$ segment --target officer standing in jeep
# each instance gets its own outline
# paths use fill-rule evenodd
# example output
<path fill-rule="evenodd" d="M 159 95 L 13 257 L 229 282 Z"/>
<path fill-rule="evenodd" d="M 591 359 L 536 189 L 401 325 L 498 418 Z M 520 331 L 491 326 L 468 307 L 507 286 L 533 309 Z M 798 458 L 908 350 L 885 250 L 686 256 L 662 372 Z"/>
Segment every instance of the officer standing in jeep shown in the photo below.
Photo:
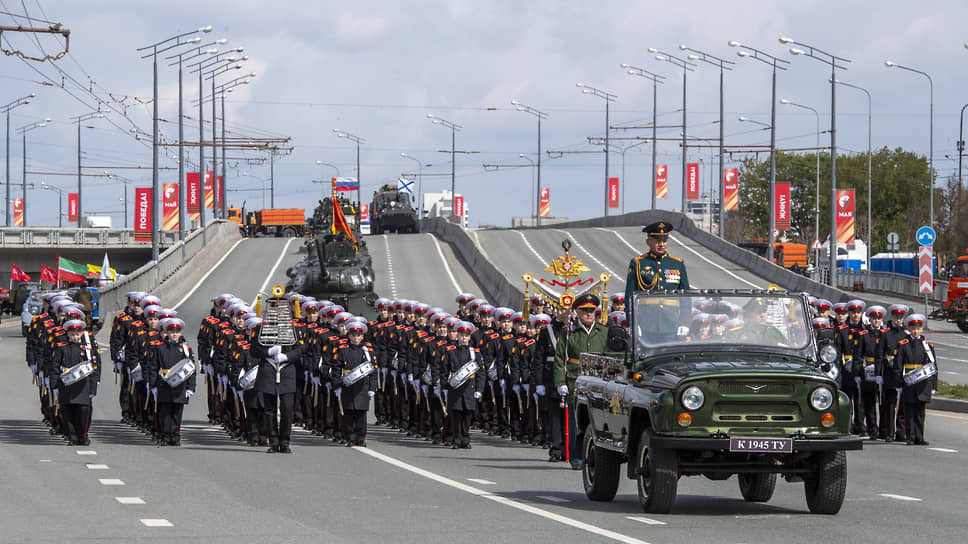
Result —
<path fill-rule="evenodd" d="M 685 263 L 680 259 L 668 254 L 668 238 L 673 229 L 672 224 L 659 220 L 643 228 L 643 232 L 647 233 L 648 252 L 633 258 L 630 262 L 627 275 L 625 296 L 627 320 L 630 327 L 634 327 L 633 293 L 638 291 L 685 290 L 690 289 Z M 684 326 L 689 323 L 679 323 Z"/>

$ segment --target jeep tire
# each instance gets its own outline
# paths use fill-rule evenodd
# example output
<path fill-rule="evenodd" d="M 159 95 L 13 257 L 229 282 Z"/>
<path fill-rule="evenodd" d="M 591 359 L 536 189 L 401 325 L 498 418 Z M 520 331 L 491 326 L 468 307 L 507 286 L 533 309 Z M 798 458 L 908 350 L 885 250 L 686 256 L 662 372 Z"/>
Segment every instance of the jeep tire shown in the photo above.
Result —
<path fill-rule="evenodd" d="M 804 477 L 804 490 L 809 510 L 813 513 L 820 514 L 837 514 L 841 508 L 845 496 L 847 479 L 847 470 L 846 453 L 842 451 L 820 452 L 815 457 L 815 473 Z"/>
<path fill-rule="evenodd" d="M 774 492 L 778 475 L 774 474 L 759 473 L 761 474 L 738 474 L 739 487 L 744 500 L 748 502 L 766 502 L 770 500 Z"/>
<path fill-rule="evenodd" d="M 585 430 L 582 448 L 584 462 L 582 468 L 583 483 L 586 495 L 590 500 L 608 502 L 613 500 L 618 490 L 621 474 L 621 457 L 616 453 L 594 445 L 594 429 L 590 423 Z"/>
<path fill-rule="evenodd" d="M 677 470 L 677 460 L 675 452 L 651 447 L 652 430 L 647 429 L 642 432 L 639 440 L 636 459 L 638 463 L 637 470 L 638 474 L 637 485 L 640 503 L 644 511 L 648 513 L 666 514 L 670 512 L 675 502 L 678 477 Z"/>

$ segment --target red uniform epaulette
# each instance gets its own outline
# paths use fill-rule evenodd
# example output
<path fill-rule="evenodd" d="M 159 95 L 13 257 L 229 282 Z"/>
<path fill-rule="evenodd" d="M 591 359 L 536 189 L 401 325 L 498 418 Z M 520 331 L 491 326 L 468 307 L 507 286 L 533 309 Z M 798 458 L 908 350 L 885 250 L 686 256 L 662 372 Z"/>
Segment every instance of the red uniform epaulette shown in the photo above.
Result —
<path fill-rule="evenodd" d="M 447 340 L 441 340 L 437 342 L 436 345 L 439 346 L 443 345 L 447 343 Z"/>
<path fill-rule="evenodd" d="M 509 333 L 501 337 L 502 340 L 506 340 L 512 338 L 513 336 L 514 335 Z"/>
<path fill-rule="evenodd" d="M 408 332 L 413 330 L 413 327 L 411 326 L 405 326 L 404 329 L 404 331 Z"/>
<path fill-rule="evenodd" d="M 339 336 L 335 335 L 328 337 L 328 340 L 331 341 L 337 341 L 339 340 Z"/>
<path fill-rule="evenodd" d="M 472 351 L 479 353 L 481 351 L 477 348 L 471 348 Z"/>
<path fill-rule="evenodd" d="M 837 327 L 839 329 L 837 330 L 843 329 L 848 327 L 850 326 L 846 324 L 842 324 Z"/>
<path fill-rule="evenodd" d="M 530 346 L 534 344 L 536 340 L 532 339 L 528 339 L 525 343 L 526 346 Z"/>
<path fill-rule="evenodd" d="M 56 344 L 56 347 L 63 347 L 68 345 L 68 343 L 66 342 L 60 342 Z"/>
<path fill-rule="evenodd" d="M 367 347 L 372 348 L 373 346 L 370 342 L 366 342 L 365 345 Z"/>
<path fill-rule="evenodd" d="M 143 329 L 139 330 L 137 332 L 138 335 L 142 335 L 146 334 L 147 331 Z"/>
<path fill-rule="evenodd" d="M 339 340 L 339 344 L 342 345 L 348 344 L 349 341 L 348 338 L 340 338 Z"/>
<path fill-rule="evenodd" d="M 404 324 L 399 324 L 394 327 L 399 330 L 400 329 L 405 329 L 406 327 L 406 325 Z"/>
<path fill-rule="evenodd" d="M 906 338 L 899 341 L 899 345 L 903 345 L 909 342 L 910 341 Z"/>
<path fill-rule="evenodd" d="M 114 316 L 114 319 L 122 319 L 127 316 L 126 312 L 122 312 L 124 311 L 120 312 Z"/>
<path fill-rule="evenodd" d="M 158 340 L 154 340 L 150 342 L 150 345 L 155 346 L 165 345 L 164 344 L 164 343 Z"/>
<path fill-rule="evenodd" d="M 339 349 L 343 349 L 348 347 L 348 344 L 346 343 L 341 343 L 338 347 Z"/>
<path fill-rule="evenodd" d="M 305 326 L 310 329 L 314 329 L 318 328 L 319 325 L 318 324 L 314 322 L 315 323 L 310 323 Z"/>
<path fill-rule="evenodd" d="M 436 339 L 435 338 L 429 335 L 422 338 L 423 342 L 427 343 L 432 342 Z"/>
<path fill-rule="evenodd" d="M 501 336 L 495 332 L 492 332 L 488 334 L 488 338 L 491 340 L 497 339 Z"/>
<path fill-rule="evenodd" d="M 134 326 L 144 326 L 144 322 L 143 322 L 139 320 L 134 320 L 132 324 Z"/>
<path fill-rule="evenodd" d="M 516 338 L 516 343 L 522 343 L 526 341 L 528 339 L 525 337 L 521 337 L 517 339 Z"/>
<path fill-rule="evenodd" d="M 428 334 L 427 332 L 422 330 L 418 330 L 416 334 L 417 334 L 418 338 L 422 338 Z"/>
<path fill-rule="evenodd" d="M 218 323 L 220 320 L 214 316 L 209 315 L 211 316 L 206 317 L 204 321 L 210 323 L 215 324 L 213 323 Z"/>
<path fill-rule="evenodd" d="M 448 345 L 450 346 L 447 346 L 446 351 L 451 351 L 456 349 L 456 346 L 452 345 Z"/>
<path fill-rule="evenodd" d="M 297 320 L 294 319 L 293 322 L 293 326 L 296 327 L 301 327 L 299 328 L 305 327 L 306 324 L 304 322 Z"/>
<path fill-rule="evenodd" d="M 868 331 L 866 330 L 862 330 L 857 333 L 861 335 L 866 335 Z"/>

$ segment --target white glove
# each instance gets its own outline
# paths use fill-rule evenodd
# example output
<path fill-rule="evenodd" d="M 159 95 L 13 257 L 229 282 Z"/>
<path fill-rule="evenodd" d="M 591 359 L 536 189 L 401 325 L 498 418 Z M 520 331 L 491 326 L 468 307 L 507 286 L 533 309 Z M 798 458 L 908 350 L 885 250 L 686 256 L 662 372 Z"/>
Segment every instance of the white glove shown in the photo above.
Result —
<path fill-rule="evenodd" d="M 567 385 L 560 385 L 557 390 L 560 396 L 567 396 L 569 390 L 568 389 Z"/>
<path fill-rule="evenodd" d="M 424 395 L 427 396 L 428 394 L 428 389 L 429 389 L 427 385 L 421 385 L 421 389 L 422 389 Z"/>
<path fill-rule="evenodd" d="M 227 387 L 228 383 L 228 379 L 227 375 L 220 375 L 219 377 L 219 381 L 220 381 L 223 387 Z"/>
<path fill-rule="evenodd" d="M 93 399 L 95 395 L 93 394 L 89 394 L 89 399 Z"/>
<path fill-rule="evenodd" d="M 309 378 L 309 371 L 303 371 L 304 377 L 304 381 L 308 380 Z"/>
<path fill-rule="evenodd" d="M 152 389 L 151 387 L 151 394 L 156 397 L 157 397 L 158 392 L 158 388 L 157 387 L 153 387 Z"/>
<path fill-rule="evenodd" d="M 337 399 L 341 399 L 341 397 L 342 387 L 339 387 L 335 389 L 335 395 Z"/>
<path fill-rule="evenodd" d="M 278 353 L 275 357 L 275 362 L 280 363 L 288 361 L 288 358 L 286 354 L 282 353 Z"/>
<path fill-rule="evenodd" d="M 854 380 L 857 387 L 860 387 L 861 379 L 860 377 L 855 377 Z"/>
<path fill-rule="evenodd" d="M 114 372 L 119 373 L 121 372 L 123 366 L 122 362 L 115 362 L 114 365 Z"/>
<path fill-rule="evenodd" d="M 677 332 L 677 336 L 682 337 L 688 336 L 690 332 L 689 328 L 685 326 L 679 326 Z"/>
<path fill-rule="evenodd" d="M 270 357 L 274 357 L 280 353 L 281 353 L 281 346 L 277 345 L 273 345 L 268 349 L 267 353 Z"/>
<path fill-rule="evenodd" d="M 443 389 L 443 398 L 445 403 L 447 402 L 448 396 L 448 389 Z"/>
<path fill-rule="evenodd" d="M 414 382 L 414 377 L 412 373 L 408 373 L 407 376 L 407 380 L 412 383 Z"/>
<path fill-rule="evenodd" d="M 506 382 L 504 378 L 501 378 L 499 382 L 503 392 L 504 387 L 505 389 Z"/>
<path fill-rule="evenodd" d="M 902 388 L 898 387 L 900 388 L 896 388 L 896 392 L 898 397 L 900 397 L 902 393 Z"/>
<path fill-rule="evenodd" d="M 931 392 L 932 395 L 936 394 L 936 390 L 932 389 Z"/>
<path fill-rule="evenodd" d="M 36 364 L 33 364 L 29 365 L 30 369 L 31 369 L 32 375 L 37 375 L 37 371 L 38 367 Z"/>
<path fill-rule="evenodd" d="M 316 376 L 312 376 L 311 380 L 314 386 L 319 387 L 321 386 L 321 381 L 320 377 Z"/>
<path fill-rule="evenodd" d="M 439 397 L 441 396 L 441 390 L 439 386 L 434 386 L 433 392 L 434 394 L 434 396 Z"/>
<path fill-rule="evenodd" d="M 876 376 L 875 380 L 876 384 L 881 385 L 885 384 L 884 383 L 884 381 L 883 376 Z"/>
<path fill-rule="evenodd" d="M 522 385 L 527 395 L 528 394 L 530 393 L 530 384 L 528 383 L 526 383 Z"/>
<path fill-rule="evenodd" d="M 515 394 L 515 395 L 519 396 L 520 394 L 521 387 L 517 384 L 516 384 L 512 386 L 512 389 Z"/>
<path fill-rule="evenodd" d="M 370 398 L 374 397 L 375 393 L 375 391 L 368 391 L 368 395 Z"/>
<path fill-rule="evenodd" d="M 545 396 L 546 394 L 546 389 L 544 385 L 540 384 L 536 386 L 536 394 L 540 396 Z"/>
<path fill-rule="evenodd" d="M 396 380 L 397 376 L 397 371 L 395 370 L 391 370 L 390 373 L 393 380 Z"/>
<path fill-rule="evenodd" d="M 189 389 L 186 389 L 185 393 L 185 397 L 186 399 L 190 399 L 194 393 L 195 392 Z"/>
<path fill-rule="evenodd" d="M 482 396 L 480 392 L 474 392 L 473 395 L 474 399 L 480 399 Z"/>

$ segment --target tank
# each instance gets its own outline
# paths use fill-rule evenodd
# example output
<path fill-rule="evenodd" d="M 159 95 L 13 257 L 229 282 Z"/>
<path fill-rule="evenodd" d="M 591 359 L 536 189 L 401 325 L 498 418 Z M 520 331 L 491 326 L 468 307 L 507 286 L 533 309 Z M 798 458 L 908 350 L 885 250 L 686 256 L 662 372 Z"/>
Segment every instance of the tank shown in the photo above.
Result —
<path fill-rule="evenodd" d="M 398 191 L 394 186 L 384 185 L 379 190 L 374 192 L 373 199 L 370 206 L 370 217 L 371 229 L 374 234 L 381 234 L 385 232 L 408 233 L 416 233 L 419 229 L 417 212 L 412 205 L 410 193 Z"/>
<path fill-rule="evenodd" d="M 319 201 L 314 210 L 313 215 L 308 221 L 311 231 L 315 235 L 322 235 L 331 233 L 332 219 L 332 201 L 331 197 L 327 197 Z M 357 210 L 347 198 L 340 196 L 336 196 L 346 220 L 354 232 L 354 236 L 359 239 L 359 231 L 357 223 Z"/>
<path fill-rule="evenodd" d="M 373 317 L 372 305 L 377 297 L 374 293 L 374 274 L 369 253 L 364 241 L 355 233 L 359 243 L 355 244 L 342 233 L 335 235 L 327 233 L 318 234 L 305 243 L 307 257 L 287 270 L 288 281 L 285 287 L 287 291 L 292 291 L 321 300 L 329 300 L 340 305 L 353 314 Z"/>

